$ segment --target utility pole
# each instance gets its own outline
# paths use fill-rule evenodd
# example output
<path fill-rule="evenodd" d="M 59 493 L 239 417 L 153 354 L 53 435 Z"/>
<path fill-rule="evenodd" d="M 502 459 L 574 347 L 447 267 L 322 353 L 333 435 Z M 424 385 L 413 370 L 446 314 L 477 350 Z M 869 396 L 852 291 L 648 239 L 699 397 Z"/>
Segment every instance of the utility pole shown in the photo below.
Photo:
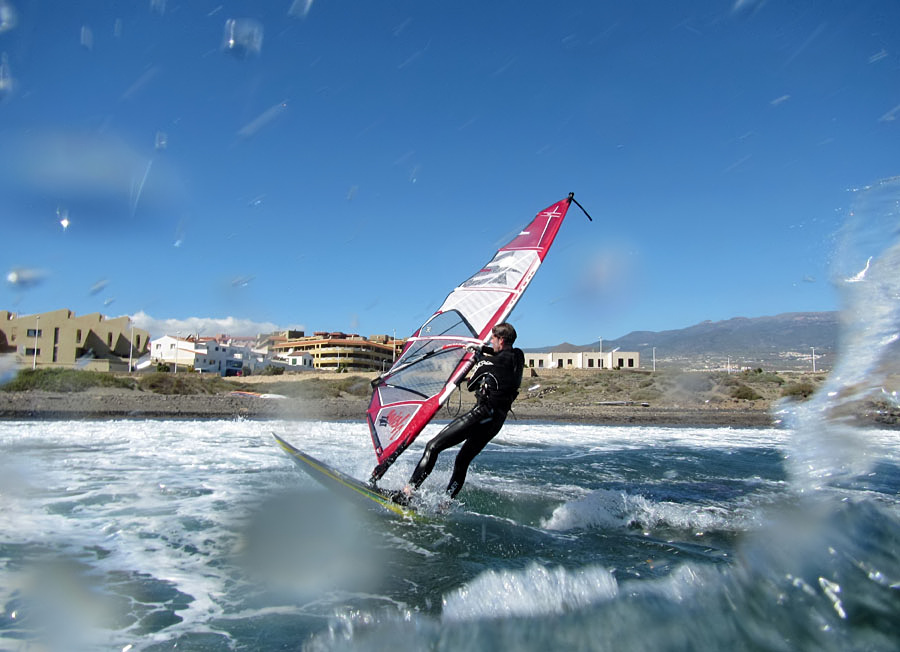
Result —
<path fill-rule="evenodd" d="M 652 358 L 653 368 L 652 368 L 655 373 L 656 369 L 656 347 L 652 347 Z"/>
<path fill-rule="evenodd" d="M 815 351 L 815 347 L 810 347 L 812 351 L 812 369 L 813 373 L 816 373 L 816 366 Z"/>
<path fill-rule="evenodd" d="M 177 374 L 178 352 L 179 343 L 180 335 L 180 331 L 176 331 L 175 351 L 174 364 L 174 371 L 173 373 Z"/>

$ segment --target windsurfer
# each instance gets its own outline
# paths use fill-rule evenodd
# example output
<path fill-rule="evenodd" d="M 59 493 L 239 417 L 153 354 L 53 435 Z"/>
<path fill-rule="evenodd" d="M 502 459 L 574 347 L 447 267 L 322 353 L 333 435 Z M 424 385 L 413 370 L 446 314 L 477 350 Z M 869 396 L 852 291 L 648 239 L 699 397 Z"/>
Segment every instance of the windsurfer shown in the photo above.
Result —
<path fill-rule="evenodd" d="M 462 443 L 454 463 L 453 471 L 446 491 L 451 498 L 456 496 L 463 486 L 470 463 L 498 433 L 503 425 L 521 384 L 524 365 L 524 355 L 521 349 L 512 347 L 518 334 L 511 324 L 504 322 L 493 326 L 490 346 L 476 350 L 476 362 L 466 386 L 469 391 L 475 392 L 476 404 L 469 411 L 450 422 L 445 428 L 426 444 L 424 452 L 407 485 L 392 497 L 397 503 L 406 504 L 432 471 L 441 452 L 455 445 Z"/>

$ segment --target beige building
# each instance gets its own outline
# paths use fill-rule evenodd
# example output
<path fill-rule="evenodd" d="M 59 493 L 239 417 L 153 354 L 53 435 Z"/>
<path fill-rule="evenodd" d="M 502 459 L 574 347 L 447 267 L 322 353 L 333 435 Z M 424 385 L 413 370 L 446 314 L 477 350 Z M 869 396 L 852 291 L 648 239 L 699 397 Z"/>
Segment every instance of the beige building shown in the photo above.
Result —
<path fill-rule="evenodd" d="M 125 316 L 109 319 L 97 312 L 79 317 L 66 309 L 37 314 L 21 316 L 7 311 L 0 311 L 0 352 L 15 352 L 21 366 L 75 368 L 99 371 L 128 371 L 130 362 L 134 363 L 149 349 L 149 332 L 132 326 L 130 318 Z"/>
<path fill-rule="evenodd" d="M 626 352 L 616 350 L 607 352 L 571 352 L 525 353 L 525 369 L 638 369 L 640 365 L 640 354 L 636 352 Z"/>
<path fill-rule="evenodd" d="M 268 351 L 272 354 L 282 358 L 292 354 L 305 352 L 312 356 L 313 364 L 316 369 L 340 371 L 383 371 L 389 369 L 397 355 L 397 343 L 384 336 L 373 336 L 368 339 L 357 334 L 347 334 L 340 332 L 316 332 L 311 337 L 295 331 L 285 336 L 273 336 L 270 340 Z"/>

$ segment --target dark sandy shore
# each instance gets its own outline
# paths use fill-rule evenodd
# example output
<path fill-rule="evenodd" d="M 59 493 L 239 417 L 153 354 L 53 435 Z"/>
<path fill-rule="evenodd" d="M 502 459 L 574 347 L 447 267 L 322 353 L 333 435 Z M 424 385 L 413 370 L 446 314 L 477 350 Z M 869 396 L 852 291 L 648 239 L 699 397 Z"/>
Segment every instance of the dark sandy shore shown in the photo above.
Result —
<path fill-rule="evenodd" d="M 312 399 L 266 398 L 236 394 L 204 395 L 168 395 L 121 389 L 93 389 L 82 392 L 54 393 L 37 391 L 17 392 L 0 392 L 0 418 L 10 420 L 52 419 L 57 420 L 102 419 L 215 419 L 364 420 L 368 400 L 356 397 Z M 579 404 L 550 400 L 517 402 L 510 420 L 559 422 L 593 424 L 631 424 L 638 425 L 762 427 L 778 425 L 778 417 L 770 413 L 769 405 L 757 401 L 752 407 L 691 407 L 630 404 L 609 405 L 597 403 Z M 456 411 L 445 409 L 438 413 L 437 419 L 450 419 Z"/>

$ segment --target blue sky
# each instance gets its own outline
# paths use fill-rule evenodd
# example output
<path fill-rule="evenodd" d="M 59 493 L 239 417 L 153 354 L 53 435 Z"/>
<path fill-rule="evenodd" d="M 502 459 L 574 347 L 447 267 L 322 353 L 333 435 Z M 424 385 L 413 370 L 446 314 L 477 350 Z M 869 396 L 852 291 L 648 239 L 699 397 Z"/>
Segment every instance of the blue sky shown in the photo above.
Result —
<path fill-rule="evenodd" d="M 614 339 L 631 331 L 681 328 L 703 321 L 839 308 L 829 271 L 838 231 L 858 189 L 900 172 L 900 3 L 807 1 L 608 2 L 270 0 L 264 3 L 155 0 L 136 2 L 0 0 L 0 208 L 3 271 L 18 274 L 0 290 L 0 308 L 27 314 L 66 307 L 80 314 L 133 315 L 156 336 L 177 330 L 240 334 L 278 328 L 406 335 L 540 210 L 573 191 L 595 219 L 591 224 L 573 207 L 551 253 L 511 318 L 525 347 Z M 245 47 L 228 47 L 229 29 Z"/>

